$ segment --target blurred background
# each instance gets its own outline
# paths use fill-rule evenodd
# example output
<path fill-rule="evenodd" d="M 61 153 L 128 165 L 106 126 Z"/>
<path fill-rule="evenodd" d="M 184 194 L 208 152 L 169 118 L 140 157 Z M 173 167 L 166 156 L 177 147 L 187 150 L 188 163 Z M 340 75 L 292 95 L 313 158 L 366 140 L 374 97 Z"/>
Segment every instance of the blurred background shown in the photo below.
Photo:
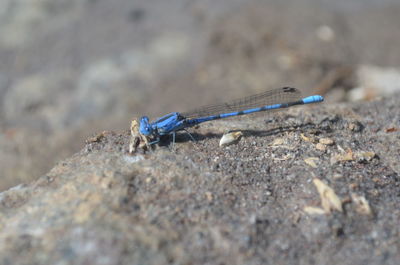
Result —
<path fill-rule="evenodd" d="M 201 105 L 247 95 L 282 86 L 293 86 L 302 90 L 304 94 L 319 93 L 326 96 L 327 103 L 358 100 L 369 100 L 385 95 L 389 95 L 400 89 L 400 0 L 263 0 L 26 0 L 0 0 L 0 190 L 31 181 L 44 174 L 58 162 L 81 149 L 86 138 L 104 130 L 124 130 L 129 128 L 130 120 L 145 114 L 153 118 L 172 111 L 185 111 Z"/>

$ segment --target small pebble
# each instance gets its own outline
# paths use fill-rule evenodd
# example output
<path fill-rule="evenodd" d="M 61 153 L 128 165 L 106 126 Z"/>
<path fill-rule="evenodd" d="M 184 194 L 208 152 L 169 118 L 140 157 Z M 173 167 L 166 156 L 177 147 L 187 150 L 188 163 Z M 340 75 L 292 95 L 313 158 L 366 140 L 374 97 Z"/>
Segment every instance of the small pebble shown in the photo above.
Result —
<path fill-rule="evenodd" d="M 230 145 L 228 144 L 232 144 L 238 141 L 243 134 L 242 132 L 238 131 L 237 132 L 233 132 L 224 134 L 220 140 L 219 145 L 220 147 Z"/>
<path fill-rule="evenodd" d="M 324 210 L 324 209 L 317 207 L 307 206 L 302 209 L 308 214 L 313 215 L 321 215 L 327 213 Z"/>
<path fill-rule="evenodd" d="M 370 161 L 377 155 L 373 152 L 369 151 L 360 151 L 362 152 L 357 152 L 355 155 L 358 161 Z"/>
<path fill-rule="evenodd" d="M 207 191 L 206 193 L 205 191 L 205 196 L 208 201 L 211 202 L 213 199 L 213 194 L 211 192 Z"/>
<path fill-rule="evenodd" d="M 344 153 L 340 154 L 336 154 L 332 156 L 330 161 L 331 165 L 332 165 L 338 162 L 353 161 L 355 158 L 355 156 L 351 149 L 349 149 Z M 338 147 L 339 151 L 341 149 L 339 145 Z"/>
<path fill-rule="evenodd" d="M 357 195 L 353 193 L 351 195 L 352 200 L 356 206 L 356 210 L 359 214 L 368 215 L 372 215 L 372 211 L 370 207 L 368 202 L 365 197 Z"/>
<path fill-rule="evenodd" d="M 331 177 L 334 179 L 339 179 L 343 178 L 343 175 L 339 174 L 335 174 Z"/>
<path fill-rule="evenodd" d="M 323 144 L 324 145 L 333 145 L 334 143 L 334 141 L 330 138 L 321 138 L 320 140 L 319 138 L 319 143 Z"/>
<path fill-rule="evenodd" d="M 343 211 L 342 204 L 342 203 L 340 199 L 336 194 L 333 189 L 316 177 L 314 180 L 313 178 L 313 182 L 317 189 L 320 195 L 322 208 L 324 209 L 326 213 L 330 213 L 332 210 L 336 210 L 341 212 Z"/>
<path fill-rule="evenodd" d="M 322 151 L 326 151 L 326 145 L 319 143 L 317 143 L 315 147 L 316 149 Z"/>
<path fill-rule="evenodd" d="M 319 161 L 319 158 L 315 157 L 311 157 L 304 159 L 304 162 L 310 166 L 314 168 L 317 168 L 318 167 L 316 163 L 317 162 Z"/>
<path fill-rule="evenodd" d="M 389 128 L 388 128 L 384 131 L 388 133 L 395 132 L 396 132 L 400 129 L 393 127 Z"/>
<path fill-rule="evenodd" d="M 303 134 L 300 135 L 302 139 L 303 140 L 307 142 L 314 142 L 314 139 L 310 137 L 306 136 Z"/>
<path fill-rule="evenodd" d="M 278 138 L 274 139 L 274 140 L 271 144 L 272 146 L 276 146 L 283 145 L 284 143 L 284 139 L 282 138 Z"/>

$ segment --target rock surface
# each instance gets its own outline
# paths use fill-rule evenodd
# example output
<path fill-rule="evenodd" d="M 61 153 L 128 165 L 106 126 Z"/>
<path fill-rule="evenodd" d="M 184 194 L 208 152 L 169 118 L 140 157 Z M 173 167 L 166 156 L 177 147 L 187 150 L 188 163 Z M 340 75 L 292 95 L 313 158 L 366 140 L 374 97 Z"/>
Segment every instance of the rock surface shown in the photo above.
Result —
<path fill-rule="evenodd" d="M 151 152 L 128 155 L 129 133 L 104 132 L 88 139 L 84 149 L 55 166 L 52 170 L 32 183 L 14 187 L 0 194 L 0 264 L 237 264 L 397 264 L 400 259 L 400 176 L 400 133 L 399 126 L 400 108 L 396 96 L 379 101 L 338 105 L 323 104 L 293 108 L 267 116 L 255 115 L 207 123 L 191 131 L 198 140 L 193 144 L 185 134 L 178 137 L 175 151 L 168 148 L 168 140 Z M 220 148 L 218 142 L 223 132 L 240 129 L 244 134 L 238 143 Z M 336 197 L 336 205 L 328 213 L 313 183 L 330 192 L 324 195 Z"/>

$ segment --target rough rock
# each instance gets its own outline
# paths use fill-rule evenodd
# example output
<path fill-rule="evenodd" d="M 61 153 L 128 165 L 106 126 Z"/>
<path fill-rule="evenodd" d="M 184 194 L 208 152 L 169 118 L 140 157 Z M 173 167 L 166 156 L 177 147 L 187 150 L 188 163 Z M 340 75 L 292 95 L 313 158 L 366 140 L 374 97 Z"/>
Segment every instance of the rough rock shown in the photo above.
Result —
<path fill-rule="evenodd" d="M 49 172 L 30 184 L 20 185 L 0 193 L 0 264 L 232 264 L 397 264 L 400 259 L 400 199 L 399 126 L 400 108 L 395 96 L 379 101 L 337 105 L 324 104 L 297 107 L 271 115 L 256 115 L 212 122 L 191 130 L 197 141 L 193 142 L 184 134 L 179 135 L 175 148 L 171 150 L 169 138 L 164 139 L 162 144 L 149 152 L 139 151 L 132 155 L 128 155 L 129 133 L 103 132 L 87 140 L 86 145 L 80 152 L 59 163 Z M 332 210 L 328 214 L 317 208 L 321 205 L 320 196 L 313 183 L 314 178 L 320 179 L 342 203 L 342 211 Z M 240 130 L 244 134 L 237 143 L 226 147 L 218 147 L 219 138 L 228 130 Z M 334 140 L 323 151 L 315 147 L 322 138 Z M 360 211 L 360 203 L 353 198 L 363 198 L 363 207 L 368 204 L 369 212 Z M 314 168 L 303 161 L 310 157 L 316 157 Z M 363 152 L 374 153 L 364 160 L 355 155 Z M 347 159 L 331 159 L 339 156 Z"/>

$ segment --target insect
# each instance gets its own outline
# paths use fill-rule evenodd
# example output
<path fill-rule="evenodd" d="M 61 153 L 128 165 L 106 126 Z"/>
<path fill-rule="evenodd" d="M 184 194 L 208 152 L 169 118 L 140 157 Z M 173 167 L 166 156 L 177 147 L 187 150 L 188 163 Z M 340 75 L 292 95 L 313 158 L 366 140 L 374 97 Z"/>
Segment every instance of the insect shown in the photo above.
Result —
<path fill-rule="evenodd" d="M 206 106 L 192 111 L 183 113 L 175 112 L 170 113 L 155 120 L 151 123 L 148 117 L 144 116 L 140 118 L 139 127 L 139 133 L 146 137 L 151 137 L 153 140 L 148 144 L 151 145 L 160 142 L 160 136 L 172 134 L 174 144 L 175 142 L 175 136 L 177 131 L 185 130 L 194 141 L 194 139 L 186 129 L 204 122 L 225 118 L 236 116 L 249 114 L 264 111 L 287 108 L 292 106 L 322 102 L 325 99 L 319 95 L 314 95 L 302 98 L 300 91 L 292 87 L 284 87 L 275 89 L 229 102 L 220 104 Z"/>

